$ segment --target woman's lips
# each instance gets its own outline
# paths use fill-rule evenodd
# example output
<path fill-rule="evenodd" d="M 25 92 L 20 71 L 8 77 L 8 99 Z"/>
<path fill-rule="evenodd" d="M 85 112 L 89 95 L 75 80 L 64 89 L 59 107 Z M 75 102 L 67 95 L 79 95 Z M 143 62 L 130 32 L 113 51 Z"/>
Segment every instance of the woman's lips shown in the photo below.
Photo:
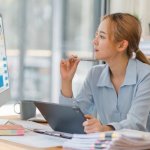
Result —
<path fill-rule="evenodd" d="M 100 50 L 96 49 L 95 48 L 95 52 L 98 52 Z"/>

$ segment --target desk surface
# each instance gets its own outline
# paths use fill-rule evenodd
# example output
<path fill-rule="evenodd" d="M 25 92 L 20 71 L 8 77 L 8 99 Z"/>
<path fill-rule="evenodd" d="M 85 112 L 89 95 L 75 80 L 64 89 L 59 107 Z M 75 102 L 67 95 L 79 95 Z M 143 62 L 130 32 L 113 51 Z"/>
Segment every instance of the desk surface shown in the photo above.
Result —
<path fill-rule="evenodd" d="M 0 149 L 3 150 L 60 150 L 64 149 L 61 147 L 57 147 L 43 148 L 37 148 L 29 146 L 28 146 L 21 144 L 16 143 L 5 140 L 0 140 Z M 0 116 L 1 120 L 2 118 L 5 119 L 19 119 L 19 115 L 14 115 L 16 116 Z"/>

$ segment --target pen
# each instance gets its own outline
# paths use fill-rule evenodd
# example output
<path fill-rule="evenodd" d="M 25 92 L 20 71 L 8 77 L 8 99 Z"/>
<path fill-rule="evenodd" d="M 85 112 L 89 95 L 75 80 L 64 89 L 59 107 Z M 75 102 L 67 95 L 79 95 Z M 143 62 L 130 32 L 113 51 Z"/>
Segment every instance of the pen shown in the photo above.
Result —
<path fill-rule="evenodd" d="M 54 136 L 61 137 L 61 134 L 59 133 L 54 133 L 52 130 L 52 132 L 39 129 L 34 129 L 33 131 L 37 133 L 49 135 Z"/>
<path fill-rule="evenodd" d="M 71 61 L 75 61 L 73 60 L 78 58 L 80 61 L 99 61 L 94 58 L 79 58 L 76 56 L 74 56 L 71 60 Z"/>
<path fill-rule="evenodd" d="M 92 59 L 86 58 L 81 58 L 80 61 L 99 61 L 95 59 L 90 58 Z"/>
<path fill-rule="evenodd" d="M 54 131 L 48 131 L 37 129 L 32 130 L 37 133 L 44 134 L 48 135 L 53 136 L 64 138 L 71 139 L 72 138 L 72 134 L 67 133 L 63 133 Z"/>

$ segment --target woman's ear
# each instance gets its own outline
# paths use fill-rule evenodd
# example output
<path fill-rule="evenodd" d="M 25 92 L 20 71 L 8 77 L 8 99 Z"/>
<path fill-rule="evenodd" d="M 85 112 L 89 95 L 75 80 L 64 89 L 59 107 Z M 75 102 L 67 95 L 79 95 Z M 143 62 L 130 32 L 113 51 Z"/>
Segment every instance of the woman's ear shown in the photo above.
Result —
<path fill-rule="evenodd" d="M 127 49 L 128 45 L 128 41 L 126 40 L 122 40 L 122 41 L 118 43 L 118 51 L 122 52 L 123 51 Z"/>

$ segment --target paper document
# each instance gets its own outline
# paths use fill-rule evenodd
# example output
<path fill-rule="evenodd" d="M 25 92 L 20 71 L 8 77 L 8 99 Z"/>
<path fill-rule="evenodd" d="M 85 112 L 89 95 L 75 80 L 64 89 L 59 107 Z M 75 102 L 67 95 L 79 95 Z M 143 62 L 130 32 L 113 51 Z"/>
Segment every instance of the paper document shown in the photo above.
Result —
<path fill-rule="evenodd" d="M 47 131 L 53 131 L 53 129 L 47 124 L 45 125 L 38 123 L 30 121 L 18 120 L 10 120 L 11 123 L 21 125 L 25 128 L 28 129 L 32 130 L 37 129 L 39 129 Z"/>
<path fill-rule="evenodd" d="M 107 132 L 103 132 L 92 134 L 82 134 L 84 135 L 76 134 L 72 136 L 74 137 L 70 140 L 67 140 L 63 145 L 64 148 L 67 149 L 71 149 L 86 150 L 93 149 L 100 150 L 98 149 L 113 150 L 126 150 L 128 149 L 133 150 L 150 149 L 150 134 L 149 132 L 145 132 L 133 130 L 124 129 L 124 130 L 115 131 Z"/>
<path fill-rule="evenodd" d="M 25 131 L 25 135 L 23 136 L 5 136 L 0 136 L 0 139 L 2 139 L 17 143 L 22 144 L 39 148 L 53 147 L 58 146 L 62 146 L 66 139 L 58 137 L 51 136 L 43 134 L 41 134 L 33 132 L 34 129 L 39 129 L 47 131 L 53 131 L 51 127 L 48 125 L 44 125 L 37 123 L 29 121 L 17 120 L 11 120 L 6 123 L 11 124 L 16 124 L 21 125 L 26 129 Z"/>
<path fill-rule="evenodd" d="M 143 150 L 150 149 L 150 139 L 148 140 L 133 138 L 131 138 L 124 136 L 120 136 L 120 137 L 112 141 L 108 148 L 111 150 L 119 150 L 117 149 L 125 150 L 129 149 L 130 150 Z"/>
<path fill-rule="evenodd" d="M 150 140 L 150 132 L 146 132 L 134 130 L 128 129 L 121 129 L 123 130 L 119 130 L 118 133 L 127 137 L 134 138 L 142 139 L 146 139 Z"/>
<path fill-rule="evenodd" d="M 55 137 L 42 134 L 35 133 L 31 131 L 27 132 L 26 132 L 24 136 L 0 136 L 0 139 L 6 140 L 17 143 L 30 146 L 40 148 L 45 148 L 49 147 L 62 146 L 63 144 L 66 140 L 67 139 Z"/>
<path fill-rule="evenodd" d="M 7 123 L 8 121 L 8 119 L 0 119 L 0 125 L 3 125 Z"/>

